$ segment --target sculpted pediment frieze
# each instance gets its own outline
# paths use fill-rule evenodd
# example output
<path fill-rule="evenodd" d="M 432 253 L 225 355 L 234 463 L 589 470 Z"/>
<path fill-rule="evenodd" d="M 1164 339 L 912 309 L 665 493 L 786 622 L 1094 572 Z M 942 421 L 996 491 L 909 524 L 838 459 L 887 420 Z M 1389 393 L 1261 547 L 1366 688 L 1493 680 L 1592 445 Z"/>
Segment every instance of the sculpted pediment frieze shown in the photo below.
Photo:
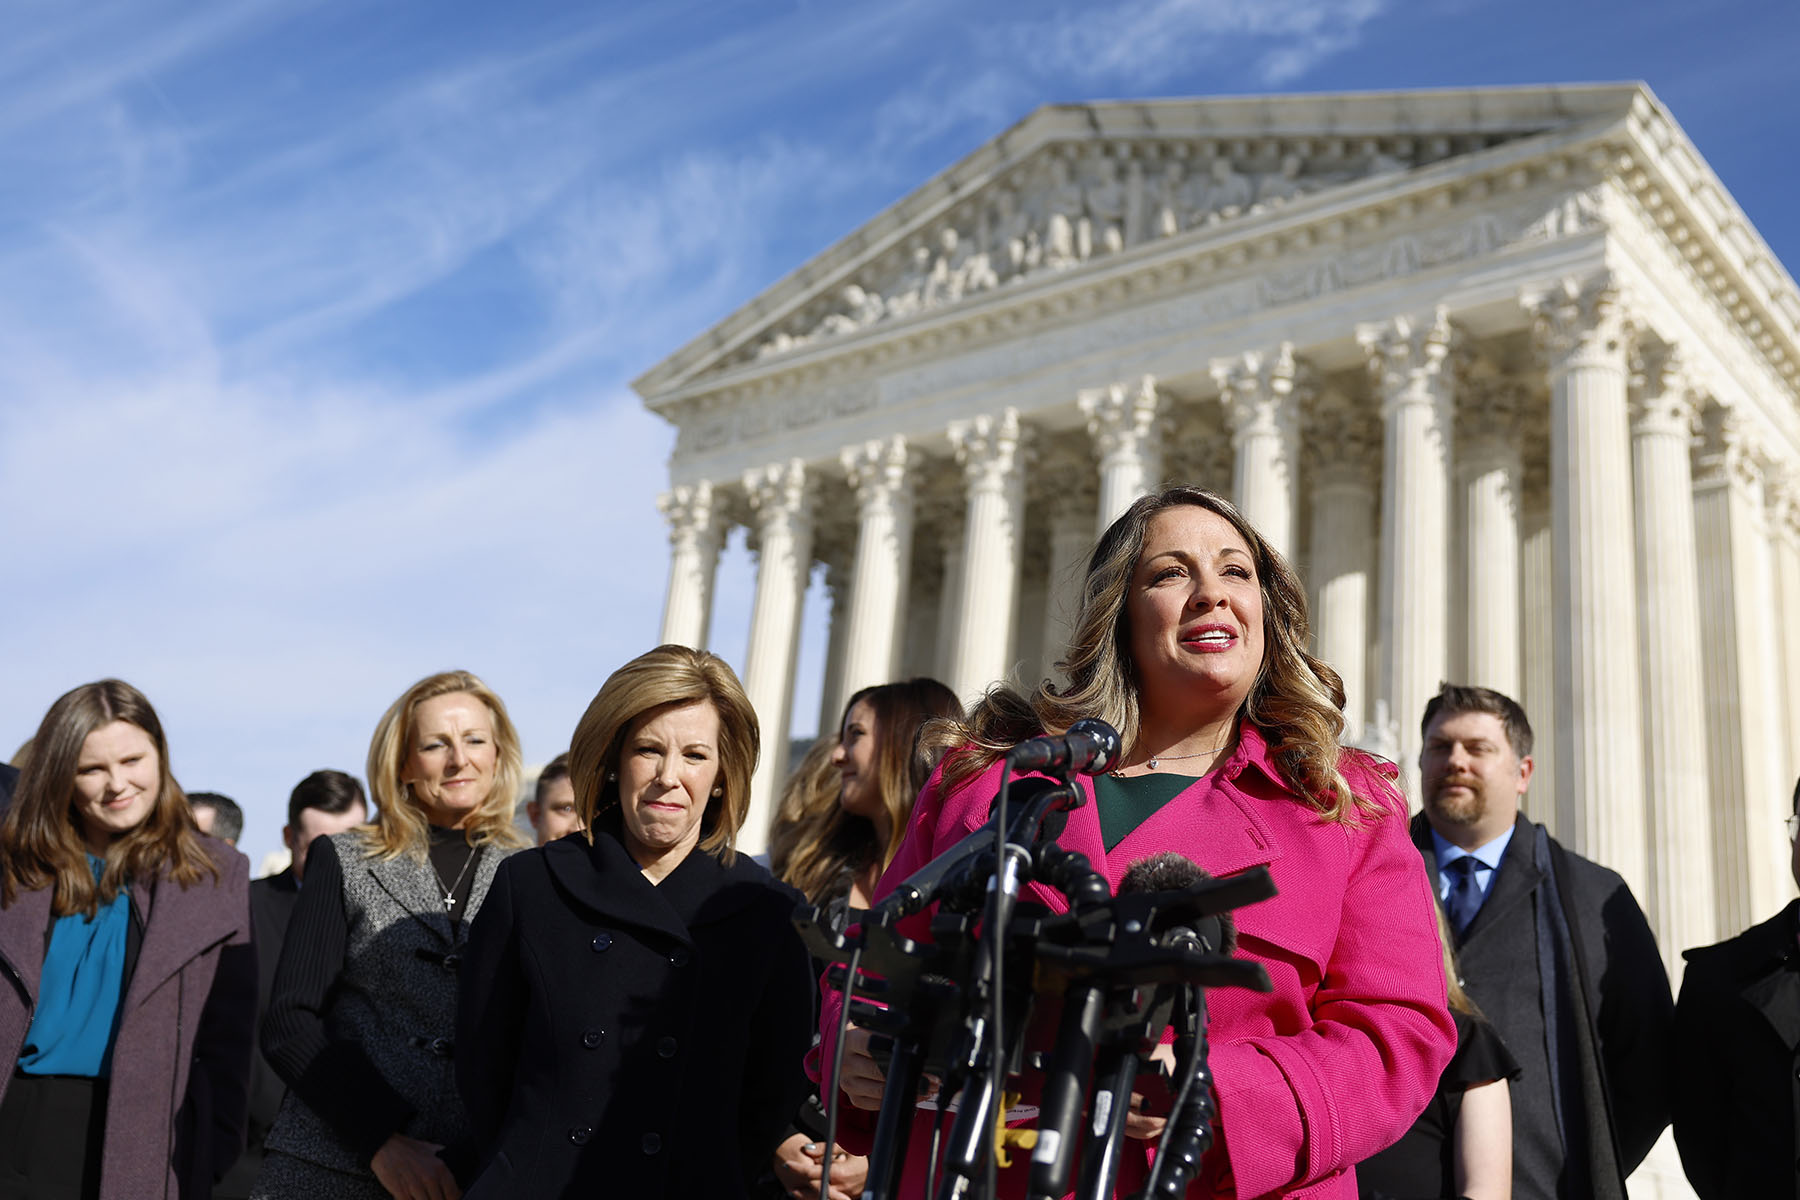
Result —
<path fill-rule="evenodd" d="M 1120 140 L 1083 144 L 1052 144 L 987 184 L 940 218 L 872 258 L 745 346 L 732 359 L 736 364 L 768 358 L 934 310 L 1043 274 L 1067 271 L 1150 242 L 1269 212 L 1313 193 L 1407 170 L 1496 144 L 1505 136 L 1491 135 L 1369 138 L 1295 138 L 1229 142 L 1204 139 Z"/>

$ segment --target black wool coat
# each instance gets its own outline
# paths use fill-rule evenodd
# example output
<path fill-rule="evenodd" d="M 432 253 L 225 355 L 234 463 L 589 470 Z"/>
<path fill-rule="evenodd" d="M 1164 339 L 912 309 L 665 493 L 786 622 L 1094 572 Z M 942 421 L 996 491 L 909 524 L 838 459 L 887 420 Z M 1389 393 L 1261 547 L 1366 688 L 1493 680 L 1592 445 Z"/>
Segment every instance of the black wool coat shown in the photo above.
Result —
<path fill-rule="evenodd" d="M 789 919 L 799 896 L 742 855 L 729 867 L 697 849 L 657 885 L 650 884 L 614 834 L 601 829 L 590 847 L 580 834 L 516 855 L 502 864 L 473 927 L 460 971 L 455 1066 L 481 1163 L 467 1200 L 591 1195 L 722 1200 L 748 1196 L 749 1183 L 765 1166 L 808 1086 L 802 1064 L 815 1025 L 810 958 Z"/>
<path fill-rule="evenodd" d="M 1675 1136 L 1687 1177 L 1701 1199 L 1800 1197 L 1800 1164 L 1795 1157 L 1800 1113 L 1800 905 L 1796 900 L 1774 917 L 1723 943 L 1686 952 L 1687 964 L 1677 1005 L 1674 1050 L 1678 1081 L 1674 1119 Z"/>

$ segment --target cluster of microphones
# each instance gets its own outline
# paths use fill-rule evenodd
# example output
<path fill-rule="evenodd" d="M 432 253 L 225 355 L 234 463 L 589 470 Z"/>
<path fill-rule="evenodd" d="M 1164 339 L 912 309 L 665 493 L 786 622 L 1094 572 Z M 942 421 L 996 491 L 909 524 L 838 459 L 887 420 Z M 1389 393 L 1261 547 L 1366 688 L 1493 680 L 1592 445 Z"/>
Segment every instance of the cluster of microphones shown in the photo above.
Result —
<path fill-rule="evenodd" d="M 1061 735 L 1033 738 L 1013 747 L 987 822 L 903 881 L 848 931 L 834 931 L 816 909 L 802 908 L 795 919 L 815 955 L 833 963 L 827 978 L 846 998 L 836 1045 L 850 1020 L 874 1033 L 887 1081 L 875 1127 L 864 1200 L 893 1200 L 917 1117 L 931 1119 L 926 1192 L 940 1200 L 984 1200 L 996 1194 L 998 1170 L 1018 1154 L 1029 1154 L 1027 1191 L 1032 1200 L 1111 1198 L 1119 1176 L 1133 1094 L 1149 1097 L 1144 1110 L 1168 1113 L 1141 1198 L 1182 1196 L 1212 1141 L 1215 1106 L 1207 1064 L 1205 988 L 1223 986 L 1270 990 L 1262 967 L 1232 957 L 1236 939 L 1230 910 L 1275 894 L 1263 867 L 1216 880 L 1182 854 L 1166 853 L 1138 861 L 1123 875 L 1117 895 L 1084 855 L 1058 845 L 1069 812 L 1087 799 L 1074 777 L 1112 770 L 1120 755 L 1120 736 L 1103 721 L 1088 719 Z M 1028 882 L 1062 897 L 1063 910 L 1020 897 Z M 1151 1058 L 1166 1029 L 1174 1029 L 1173 1071 Z M 927 1075 L 939 1082 L 932 1099 L 920 1106 Z M 898 926 L 933 907 L 925 937 L 917 920 Z M 827 1142 L 836 1136 L 835 1102 Z"/>

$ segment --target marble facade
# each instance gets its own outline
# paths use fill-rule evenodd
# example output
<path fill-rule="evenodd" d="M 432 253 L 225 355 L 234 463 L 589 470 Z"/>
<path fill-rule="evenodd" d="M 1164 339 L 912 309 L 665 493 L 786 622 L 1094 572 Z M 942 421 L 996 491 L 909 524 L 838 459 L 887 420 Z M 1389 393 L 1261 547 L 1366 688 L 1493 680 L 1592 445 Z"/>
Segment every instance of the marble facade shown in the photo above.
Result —
<path fill-rule="evenodd" d="M 1077 574 L 1098 530 L 1134 497 L 1164 481 L 1194 482 L 1230 495 L 1293 561 L 1312 591 L 1315 649 L 1344 675 L 1350 738 L 1395 756 L 1413 784 L 1422 704 L 1444 678 L 1493 685 L 1523 700 L 1540 735 L 1530 810 L 1575 849 L 1622 872 L 1640 898 L 1670 958 L 1771 914 L 1792 894 L 1782 820 L 1800 760 L 1800 292 L 1672 118 L 1644 86 L 1614 85 L 1052 106 L 1038 111 L 805 265 L 635 381 L 647 404 L 679 428 L 664 498 L 672 545 L 665 640 L 706 643 L 713 569 L 728 530 L 745 526 L 759 563 L 745 684 L 765 721 L 765 753 L 743 844 L 757 850 L 783 773 L 801 607 L 812 565 L 827 563 L 831 618 L 824 712 L 867 683 L 932 672 L 970 699 L 994 682 L 1054 674 Z"/>

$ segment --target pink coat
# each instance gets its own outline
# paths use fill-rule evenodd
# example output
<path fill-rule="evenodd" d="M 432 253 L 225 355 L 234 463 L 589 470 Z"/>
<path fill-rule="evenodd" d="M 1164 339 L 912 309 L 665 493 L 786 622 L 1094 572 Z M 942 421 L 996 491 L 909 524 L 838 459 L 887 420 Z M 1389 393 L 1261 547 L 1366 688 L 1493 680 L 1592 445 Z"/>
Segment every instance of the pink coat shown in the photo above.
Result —
<path fill-rule="evenodd" d="M 1327 820 L 1295 797 L 1274 768 L 1260 732 L 1245 724 L 1236 753 L 1219 772 L 1176 797 L 1106 853 L 1090 783 L 1081 782 L 1088 802 L 1071 813 L 1060 844 L 1087 855 L 1115 889 L 1132 862 L 1166 850 L 1180 851 L 1216 877 L 1266 864 L 1280 894 L 1236 912 L 1240 957 L 1262 963 L 1274 984 L 1271 994 L 1221 988 L 1209 991 L 1211 1057 L 1219 1105 L 1219 1136 L 1189 1196 L 1230 1197 L 1355 1198 L 1354 1164 L 1397 1140 L 1426 1106 L 1455 1047 L 1432 895 L 1421 858 L 1408 837 L 1406 806 L 1382 767 L 1359 755 L 1346 755 L 1343 771 L 1356 793 L 1379 802 L 1387 813 L 1354 826 Z M 904 842 L 877 889 L 877 898 L 984 822 L 1001 773 L 999 764 L 947 797 L 934 776 L 915 805 Z M 1141 1187 L 1149 1143 L 1129 1142 L 1119 1186 L 1121 1196 Z M 872 1117 L 842 1102 L 845 1145 L 865 1151 Z M 841 1000 L 828 990 L 821 1024 L 828 1042 L 834 1040 Z M 930 1121 L 917 1120 L 908 1168 L 921 1168 Z M 1031 884 L 1027 897 L 1063 911 L 1067 905 L 1050 889 Z M 1023 1196 L 1023 1171 L 1015 1166 L 1000 1191 Z M 910 1169 L 903 1196 L 923 1194 Z M 922 913 L 906 931 L 918 937 L 929 916 Z"/>

